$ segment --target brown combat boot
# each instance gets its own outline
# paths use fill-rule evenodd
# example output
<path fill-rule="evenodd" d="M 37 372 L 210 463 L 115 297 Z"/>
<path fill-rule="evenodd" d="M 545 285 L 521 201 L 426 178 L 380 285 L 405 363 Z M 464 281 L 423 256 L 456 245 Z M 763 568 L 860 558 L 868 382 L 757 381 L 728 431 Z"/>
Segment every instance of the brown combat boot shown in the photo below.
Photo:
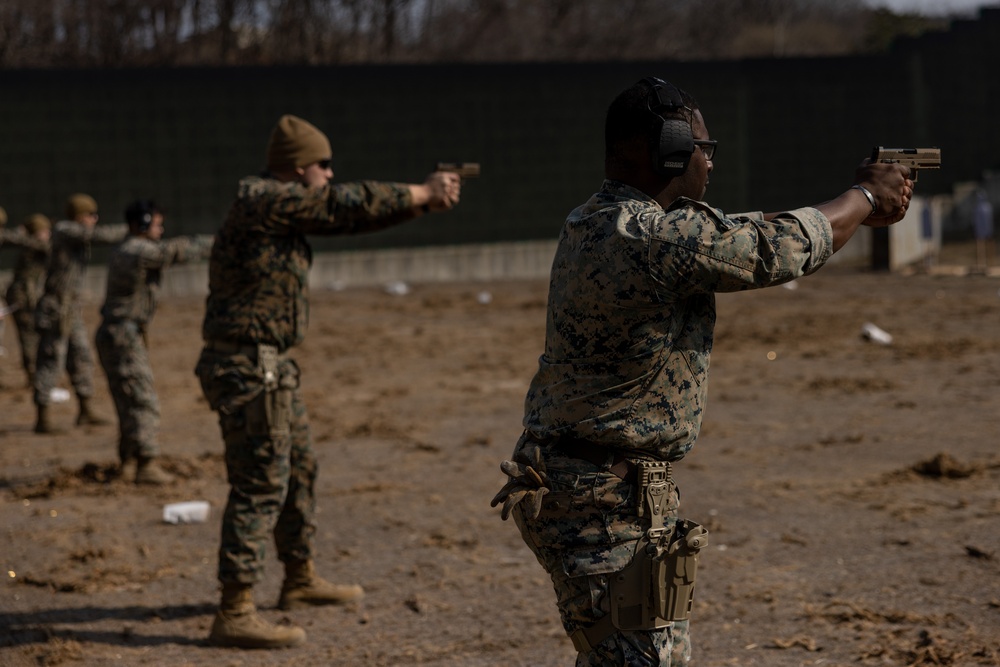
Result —
<path fill-rule="evenodd" d="M 291 561 L 285 564 L 286 575 L 279 598 L 278 607 L 283 610 L 312 605 L 328 605 L 345 603 L 357 600 L 363 597 L 364 591 L 360 585 L 337 585 L 324 580 L 315 573 L 312 559 L 311 560 Z"/>
<path fill-rule="evenodd" d="M 240 584 L 224 584 L 222 590 L 222 599 L 209 636 L 209 642 L 217 646 L 253 649 L 267 649 L 293 647 L 301 644 L 306 640 L 305 630 L 296 626 L 273 625 L 258 615 L 252 597 L 252 589 L 250 585 Z"/>
<path fill-rule="evenodd" d="M 163 469 L 154 458 L 139 458 L 137 465 L 134 480 L 136 484 L 161 485 L 169 484 L 174 481 L 174 476 Z"/>
<path fill-rule="evenodd" d="M 61 429 L 57 429 L 52 423 L 48 405 L 37 405 L 37 420 L 34 428 L 34 432 L 40 434 L 54 434 L 62 432 Z"/>
<path fill-rule="evenodd" d="M 107 425 L 109 421 L 95 414 L 91 407 L 89 397 L 79 397 L 79 413 L 76 421 L 76 425 Z"/>
<path fill-rule="evenodd" d="M 127 458 L 120 464 L 119 468 L 118 477 L 123 481 L 131 482 L 135 480 L 138 468 L 138 461 L 134 458 Z"/>

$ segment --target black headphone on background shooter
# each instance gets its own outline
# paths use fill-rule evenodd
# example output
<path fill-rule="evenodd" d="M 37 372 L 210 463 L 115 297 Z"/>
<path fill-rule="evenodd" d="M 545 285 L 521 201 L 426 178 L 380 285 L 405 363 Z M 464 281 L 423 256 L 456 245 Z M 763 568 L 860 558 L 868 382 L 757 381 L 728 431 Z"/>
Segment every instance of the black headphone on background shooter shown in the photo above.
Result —
<path fill-rule="evenodd" d="M 145 199 L 132 202 L 125 210 L 125 217 L 127 224 L 135 228 L 141 233 L 148 231 L 151 225 L 155 213 L 159 212 L 159 209 L 152 200 Z"/>
<path fill-rule="evenodd" d="M 686 120 L 673 118 L 663 118 L 663 112 L 674 112 L 687 108 L 682 99 L 679 90 L 672 84 L 656 77 L 648 77 L 642 80 L 652 88 L 652 94 L 648 102 L 650 111 L 658 120 L 652 142 L 653 169 L 659 175 L 670 178 L 681 175 L 686 171 L 695 147 L 690 123 Z"/>

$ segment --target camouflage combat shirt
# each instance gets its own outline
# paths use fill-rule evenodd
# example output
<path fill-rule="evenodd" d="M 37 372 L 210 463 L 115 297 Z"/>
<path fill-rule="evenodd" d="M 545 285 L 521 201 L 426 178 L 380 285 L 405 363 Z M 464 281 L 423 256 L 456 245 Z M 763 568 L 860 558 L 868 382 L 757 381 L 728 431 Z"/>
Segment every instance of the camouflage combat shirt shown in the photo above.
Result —
<path fill-rule="evenodd" d="M 698 435 L 707 395 L 707 381 L 715 318 L 715 293 L 752 289 L 786 282 L 817 269 L 832 255 L 832 230 L 826 217 L 814 207 L 785 212 L 768 223 L 759 212 L 728 216 L 700 201 L 680 198 L 665 209 L 642 192 L 618 182 L 605 181 L 600 191 L 569 215 L 562 229 L 552 268 L 548 302 L 545 350 L 525 399 L 524 428 L 538 440 L 565 435 L 647 457 L 676 461 L 689 451 Z"/>
<path fill-rule="evenodd" d="M 345 235 L 379 230 L 413 218 L 412 199 L 407 185 L 369 181 L 329 185 L 318 188 L 262 177 L 247 177 L 239 183 L 237 197 L 215 239 L 209 266 L 209 292 L 202 334 L 206 341 L 276 345 L 281 352 L 302 342 L 308 323 L 308 271 L 312 261 L 312 251 L 306 235 Z"/>
<path fill-rule="evenodd" d="M 43 295 L 38 304 L 45 324 L 52 318 L 63 317 L 75 306 L 79 304 L 87 265 L 90 259 L 92 244 L 107 245 L 117 244 L 124 239 L 128 231 L 127 225 L 100 225 L 90 228 L 76 221 L 60 221 L 53 227 Z"/>
<path fill-rule="evenodd" d="M 101 312 L 104 322 L 131 320 L 143 326 L 149 322 L 156 308 L 163 269 L 173 264 L 185 262 L 206 256 L 212 242 L 211 237 L 182 237 L 161 241 L 130 235 L 113 253 L 108 264 L 106 297 Z"/>
<path fill-rule="evenodd" d="M 16 260 L 12 281 L 8 288 L 6 298 L 9 306 L 21 309 L 34 307 L 41 295 L 49 250 L 49 243 L 27 234 L 21 233 L 14 237 L 8 236 L 3 241 L 22 248 Z"/>

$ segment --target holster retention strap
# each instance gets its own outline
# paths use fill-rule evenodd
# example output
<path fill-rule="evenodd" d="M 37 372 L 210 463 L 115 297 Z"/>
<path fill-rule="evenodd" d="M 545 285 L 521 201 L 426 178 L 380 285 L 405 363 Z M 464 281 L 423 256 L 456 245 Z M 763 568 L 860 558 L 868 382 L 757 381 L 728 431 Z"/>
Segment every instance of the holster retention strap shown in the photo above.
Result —
<path fill-rule="evenodd" d="M 266 390 L 271 391 L 277 388 L 279 382 L 278 363 L 280 355 L 276 346 L 260 344 L 257 347 L 257 360 L 258 366 L 263 375 L 264 385 Z"/>

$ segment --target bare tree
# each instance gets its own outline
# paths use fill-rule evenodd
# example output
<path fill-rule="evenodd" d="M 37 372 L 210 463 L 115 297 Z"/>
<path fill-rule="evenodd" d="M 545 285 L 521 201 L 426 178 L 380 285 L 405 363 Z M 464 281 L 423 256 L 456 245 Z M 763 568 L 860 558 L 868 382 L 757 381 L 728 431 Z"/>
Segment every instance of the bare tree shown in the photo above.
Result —
<path fill-rule="evenodd" d="M 859 0 L 5 0 L 0 3 L 0 67 L 109 67 L 195 65 L 304 64 L 422 62 L 509 62 L 612 60 L 695 60 L 849 54 L 887 48 L 895 35 L 912 35 L 941 26 L 942 20 L 869 9 Z"/>

